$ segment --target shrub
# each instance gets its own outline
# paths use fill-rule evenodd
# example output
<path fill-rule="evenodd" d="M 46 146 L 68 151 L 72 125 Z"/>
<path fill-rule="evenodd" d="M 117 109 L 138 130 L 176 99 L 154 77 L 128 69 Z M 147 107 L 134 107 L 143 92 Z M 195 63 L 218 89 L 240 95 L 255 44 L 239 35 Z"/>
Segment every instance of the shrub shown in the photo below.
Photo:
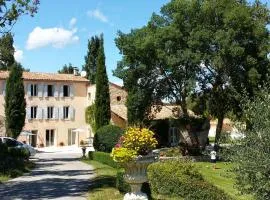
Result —
<path fill-rule="evenodd" d="M 152 193 L 155 197 L 164 199 L 168 198 L 172 198 L 181 197 L 187 200 L 209 200 L 207 199 L 216 200 L 224 200 L 231 199 L 224 192 L 211 184 L 205 181 L 200 173 L 196 169 L 192 163 L 175 160 L 171 161 L 168 161 L 151 164 L 148 168 L 148 177 Z"/>
<path fill-rule="evenodd" d="M 93 151 L 89 151 L 88 154 L 88 156 L 89 160 L 93 160 L 93 154 L 94 152 Z"/>
<path fill-rule="evenodd" d="M 116 126 L 112 125 L 106 125 L 108 126 L 104 126 L 97 130 L 97 131 L 94 137 L 94 144 L 93 142 L 94 148 L 98 151 L 107 152 L 111 152 L 112 148 L 116 145 L 119 139 L 123 134 L 123 130 L 120 128 Z"/>
<path fill-rule="evenodd" d="M 101 152 L 93 152 L 93 160 L 97 161 L 104 164 L 108 165 L 114 168 L 118 168 L 119 167 L 117 163 L 115 162 L 114 162 L 109 153 Z"/>
<path fill-rule="evenodd" d="M 130 185 L 127 183 L 125 181 L 123 175 L 124 177 L 125 172 L 121 170 L 120 169 L 117 173 L 116 178 L 116 187 L 119 191 L 123 193 L 127 193 L 131 191 Z"/>

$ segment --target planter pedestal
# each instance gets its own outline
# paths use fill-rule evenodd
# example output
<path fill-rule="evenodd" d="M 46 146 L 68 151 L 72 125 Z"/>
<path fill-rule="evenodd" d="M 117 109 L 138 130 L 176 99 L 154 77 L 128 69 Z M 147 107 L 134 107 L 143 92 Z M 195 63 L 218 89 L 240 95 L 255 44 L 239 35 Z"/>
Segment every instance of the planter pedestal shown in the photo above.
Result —
<path fill-rule="evenodd" d="M 146 194 L 141 192 L 141 187 L 144 182 L 147 182 L 147 168 L 149 164 L 153 163 L 156 159 L 154 155 L 148 155 L 144 156 L 139 156 L 132 162 L 126 163 L 124 164 L 125 172 L 124 178 L 127 183 L 131 186 L 131 192 L 126 194 L 125 193 L 124 200 L 148 200 L 148 198 Z"/>

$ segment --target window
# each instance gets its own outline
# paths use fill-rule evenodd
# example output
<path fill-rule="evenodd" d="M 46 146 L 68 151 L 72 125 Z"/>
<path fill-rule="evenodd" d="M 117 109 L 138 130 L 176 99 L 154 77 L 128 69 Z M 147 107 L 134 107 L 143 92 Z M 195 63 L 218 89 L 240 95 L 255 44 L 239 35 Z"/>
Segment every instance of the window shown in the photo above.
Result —
<path fill-rule="evenodd" d="M 31 106 L 31 119 L 36 119 L 37 117 L 37 106 L 33 106 L 32 108 Z"/>
<path fill-rule="evenodd" d="M 121 96 L 117 96 L 117 100 L 118 102 L 121 101 Z"/>
<path fill-rule="evenodd" d="M 31 84 L 31 88 L 30 86 L 31 92 L 31 96 L 37 96 L 38 94 L 38 85 L 36 84 Z"/>
<path fill-rule="evenodd" d="M 69 106 L 65 106 L 64 108 L 63 106 L 63 117 L 64 119 L 68 119 L 69 117 Z"/>
<path fill-rule="evenodd" d="M 47 95 L 48 97 L 52 97 L 53 95 L 53 88 L 54 90 L 53 85 L 47 85 Z"/>
<path fill-rule="evenodd" d="M 70 87 L 68 85 L 64 85 L 63 88 L 63 96 L 65 97 L 69 97 L 70 95 Z"/>
<path fill-rule="evenodd" d="M 55 134 L 53 129 L 47 129 L 46 132 L 46 146 L 54 146 L 54 142 Z"/>
<path fill-rule="evenodd" d="M 53 110 L 54 110 L 52 106 L 48 107 L 47 108 L 47 119 L 52 119 L 53 117 Z"/>

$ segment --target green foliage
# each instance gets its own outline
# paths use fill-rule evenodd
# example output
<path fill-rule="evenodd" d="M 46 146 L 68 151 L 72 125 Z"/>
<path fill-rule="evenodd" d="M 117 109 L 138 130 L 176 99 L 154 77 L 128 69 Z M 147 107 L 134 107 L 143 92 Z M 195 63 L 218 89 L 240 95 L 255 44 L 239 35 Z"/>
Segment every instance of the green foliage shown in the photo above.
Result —
<path fill-rule="evenodd" d="M 1 0 L 0 3 L 0 33 L 4 33 L 10 31 L 10 30 L 16 22 L 21 15 L 28 14 L 32 16 L 37 12 L 37 7 L 39 4 L 39 0 L 29 1 L 31 0 Z"/>
<path fill-rule="evenodd" d="M 232 158 L 238 166 L 234 168 L 237 178 L 237 185 L 239 189 L 243 192 L 253 194 L 259 200 L 270 200 L 270 181 L 269 177 L 270 171 L 270 133 L 270 98 L 269 93 L 270 91 L 269 86 L 263 89 L 253 101 L 245 99 L 246 102 L 244 107 L 245 109 L 244 116 L 247 123 L 247 128 L 245 129 L 241 125 L 241 131 L 246 136 L 235 145 L 234 149 L 230 149 L 230 154 L 234 153 Z"/>
<path fill-rule="evenodd" d="M 105 58 L 103 42 L 103 35 L 101 35 L 100 40 L 100 44 L 98 52 L 97 63 L 96 84 L 95 106 L 95 127 L 97 130 L 103 126 L 108 125 L 110 121 L 111 117 L 110 101 L 109 86 L 108 80 L 105 63 Z"/>
<path fill-rule="evenodd" d="M 157 139 L 158 143 L 157 148 L 164 147 L 168 145 L 168 141 L 169 125 L 169 121 L 167 120 L 154 120 L 150 122 L 150 128 L 155 134 L 155 138 Z"/>
<path fill-rule="evenodd" d="M 96 151 L 98 152 L 93 152 L 93 156 L 92 156 L 94 161 L 96 161 L 110 166 L 114 168 L 119 168 L 119 165 L 115 162 L 114 162 L 109 153 L 101 152 Z"/>
<path fill-rule="evenodd" d="M 66 64 L 61 68 L 63 69 L 58 70 L 58 73 L 61 74 L 73 74 L 74 72 L 74 67 L 70 62 L 68 65 Z"/>
<path fill-rule="evenodd" d="M 6 86 L 5 105 L 5 124 L 7 135 L 14 138 L 17 138 L 25 124 L 25 117 L 26 113 L 25 109 L 26 105 L 25 96 L 24 86 L 23 82 L 22 73 L 23 72 L 22 67 L 20 64 L 15 63 L 12 67 L 7 80 Z"/>
<path fill-rule="evenodd" d="M 13 38 L 11 33 L 6 33 L 8 34 L 4 34 L 0 39 L 0 70 L 6 70 L 10 68 L 14 63 L 15 62 L 14 55 L 15 50 L 13 44 Z"/>
<path fill-rule="evenodd" d="M 131 188 L 129 184 L 125 182 L 124 177 L 123 177 L 125 173 L 123 170 L 119 170 L 116 175 L 116 187 L 119 191 L 123 193 L 127 193 L 131 191 Z"/>
<path fill-rule="evenodd" d="M 92 39 L 90 40 L 88 40 L 88 49 L 87 54 L 85 57 L 85 64 L 83 67 L 87 74 L 87 78 L 91 84 L 95 84 L 96 82 L 97 64 L 97 60 L 99 51 L 100 43 L 102 38 L 97 37 L 99 36 L 94 36 L 90 38 Z"/>
<path fill-rule="evenodd" d="M 92 130 L 95 134 L 96 130 L 95 125 L 95 104 L 93 104 L 91 105 L 86 108 L 85 115 L 85 119 L 86 123 L 90 125 L 92 129 Z"/>
<path fill-rule="evenodd" d="M 174 160 L 175 161 L 170 161 L 160 162 L 152 164 L 148 167 L 148 177 L 152 193 L 155 197 L 164 199 L 169 198 L 183 198 L 187 200 L 224 200 L 231 199 L 224 192 L 211 184 L 205 181 L 202 176 L 197 170 L 193 164 L 186 162 Z"/>
<path fill-rule="evenodd" d="M 93 156 L 94 152 L 93 151 L 89 151 L 88 154 L 88 158 L 89 160 L 93 160 Z"/>
<path fill-rule="evenodd" d="M 94 147 L 97 151 L 110 152 L 112 151 L 112 149 L 117 143 L 119 139 L 123 134 L 123 130 L 117 126 L 113 125 L 109 125 L 102 127 L 96 131 L 95 135 L 94 136 L 94 141 L 93 143 Z"/>

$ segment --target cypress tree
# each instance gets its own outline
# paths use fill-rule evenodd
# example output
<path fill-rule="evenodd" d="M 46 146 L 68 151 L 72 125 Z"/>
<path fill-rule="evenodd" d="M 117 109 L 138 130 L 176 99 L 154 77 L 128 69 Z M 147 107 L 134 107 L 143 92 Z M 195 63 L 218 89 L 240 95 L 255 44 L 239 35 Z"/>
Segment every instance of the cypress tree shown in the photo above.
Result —
<path fill-rule="evenodd" d="M 97 64 L 96 83 L 96 88 L 95 109 L 95 117 L 96 129 L 109 124 L 111 116 L 110 106 L 110 102 L 109 87 L 107 73 L 106 74 L 105 57 L 103 43 L 103 35 L 101 35 L 100 39 L 100 43 L 97 60 Z"/>
<path fill-rule="evenodd" d="M 95 80 L 97 68 L 97 60 L 99 49 L 100 42 L 100 38 L 97 36 L 93 36 L 95 37 L 91 37 L 91 40 L 88 40 L 88 51 L 86 56 L 85 57 L 85 64 L 83 68 L 86 72 L 87 74 L 87 78 L 91 84 L 95 84 Z"/>
<path fill-rule="evenodd" d="M 17 63 L 15 63 L 11 68 L 11 70 L 9 74 L 9 78 L 7 80 L 6 85 L 5 106 L 5 124 L 7 135 L 10 137 L 17 138 L 19 135 L 23 127 L 24 127 L 25 121 L 26 110 L 25 109 L 26 105 L 24 88 L 22 75 L 23 71 L 23 69 L 21 65 Z"/>

